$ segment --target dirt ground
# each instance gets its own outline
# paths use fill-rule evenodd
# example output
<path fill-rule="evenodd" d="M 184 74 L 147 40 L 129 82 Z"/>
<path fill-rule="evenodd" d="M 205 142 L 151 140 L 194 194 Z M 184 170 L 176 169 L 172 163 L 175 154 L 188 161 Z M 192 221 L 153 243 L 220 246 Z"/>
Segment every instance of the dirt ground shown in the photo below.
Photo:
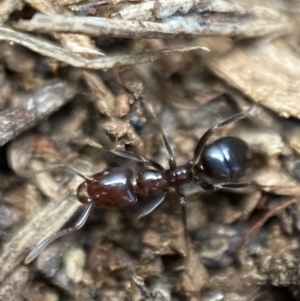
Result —
<path fill-rule="evenodd" d="M 185 1 L 181 0 L 137 1 L 110 0 L 82 2 L 74 0 L 3 0 L 0 6 L 0 300 L 33 301 L 83 300 L 212 301 L 300 301 L 300 104 L 300 43 L 299 24 L 300 6 L 298 1 L 264 1 L 264 6 L 258 1 Z M 178 166 L 191 161 L 198 141 L 208 129 L 249 108 L 244 118 L 215 132 L 208 143 L 225 136 L 240 137 L 250 146 L 251 154 L 243 180 L 250 183 L 248 188 L 205 190 L 195 183 L 182 187 L 186 200 L 187 226 L 185 230 L 179 197 L 171 187 L 161 207 L 138 221 L 139 210 L 149 201 L 139 197 L 138 203 L 124 210 L 93 210 L 83 228 L 68 236 L 55 240 L 30 264 L 24 264 L 25 257 L 41 241 L 61 229 L 74 224 L 83 207 L 76 198 L 77 187 L 83 180 L 68 167 L 75 168 L 85 175 L 90 176 L 106 168 L 119 167 L 131 168 L 135 175 L 144 172 L 145 164 L 117 155 L 117 151 L 135 152 L 169 169 L 168 152 L 162 141 L 162 132 L 167 136 Z"/>

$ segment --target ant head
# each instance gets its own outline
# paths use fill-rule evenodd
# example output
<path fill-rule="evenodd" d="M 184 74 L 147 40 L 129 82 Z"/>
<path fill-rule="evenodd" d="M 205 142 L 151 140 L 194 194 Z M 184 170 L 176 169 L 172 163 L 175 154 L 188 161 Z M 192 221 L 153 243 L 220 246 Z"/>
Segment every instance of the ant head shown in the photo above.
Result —
<path fill-rule="evenodd" d="M 236 137 L 225 137 L 217 140 L 212 143 L 205 146 L 199 160 L 195 165 L 193 169 L 195 177 L 197 181 L 204 181 L 203 180 L 210 182 L 232 182 L 237 180 L 244 176 L 247 168 L 247 164 L 251 156 L 250 149 L 245 141 Z"/>

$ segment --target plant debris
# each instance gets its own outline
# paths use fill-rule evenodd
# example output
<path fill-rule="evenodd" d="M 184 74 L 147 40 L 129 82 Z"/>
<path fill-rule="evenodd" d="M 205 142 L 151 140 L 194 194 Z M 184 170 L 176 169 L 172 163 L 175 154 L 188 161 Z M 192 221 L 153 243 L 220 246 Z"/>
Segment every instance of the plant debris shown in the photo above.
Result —
<path fill-rule="evenodd" d="M 298 98 L 300 94 L 299 5 L 297 1 L 267 1 L 250 5 L 247 1 L 199 0 L 122 1 L 118 0 L 85 1 L 71 0 L 5 0 L 0 3 L 0 216 L 0 300 L 139 300 L 158 301 L 181 300 L 197 301 L 256 300 L 274 301 L 300 300 L 299 286 L 300 176 L 299 152 L 300 115 Z M 169 163 L 159 130 L 141 100 L 153 111 L 161 128 L 169 140 L 178 164 L 190 162 L 199 139 L 207 130 L 237 113 L 252 107 L 246 118 L 216 131 L 210 141 L 226 136 L 240 137 L 248 143 L 252 154 L 245 180 L 252 183 L 247 189 L 205 191 L 195 184 L 183 187 L 187 200 L 187 242 L 181 208 L 175 193 L 170 192 L 163 203 L 151 214 L 137 221 L 141 204 L 147 206 L 148 199 L 140 199 L 137 206 L 121 211 L 93 210 L 85 226 L 74 234 L 54 241 L 29 265 L 24 264 L 25 257 L 41 240 L 74 223 L 82 207 L 75 196 L 82 178 L 72 172 L 72 168 L 88 176 L 107 168 L 120 166 L 132 169 L 134 173 L 143 171 L 140 154 L 167 168 Z M 130 151 L 130 159 L 119 156 Z"/>

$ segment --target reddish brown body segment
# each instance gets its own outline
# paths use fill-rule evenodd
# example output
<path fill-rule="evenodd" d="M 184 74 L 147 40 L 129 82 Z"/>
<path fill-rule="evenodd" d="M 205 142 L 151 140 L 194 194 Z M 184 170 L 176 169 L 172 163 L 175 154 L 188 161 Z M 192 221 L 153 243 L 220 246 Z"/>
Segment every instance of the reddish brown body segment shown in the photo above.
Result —
<path fill-rule="evenodd" d="M 83 203 L 93 202 L 96 207 L 103 209 L 121 209 L 132 205 L 137 202 L 137 197 L 135 193 L 133 184 L 134 178 L 133 172 L 131 169 L 119 168 L 113 168 L 104 170 L 99 173 L 93 175 L 90 180 L 86 180 L 78 186 L 77 194 L 78 200 Z"/>

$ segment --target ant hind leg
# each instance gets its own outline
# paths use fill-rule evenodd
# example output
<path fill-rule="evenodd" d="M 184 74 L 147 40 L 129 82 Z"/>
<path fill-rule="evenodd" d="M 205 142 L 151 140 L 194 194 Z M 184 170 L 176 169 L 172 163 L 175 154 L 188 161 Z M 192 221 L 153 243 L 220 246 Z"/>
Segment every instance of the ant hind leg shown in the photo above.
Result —
<path fill-rule="evenodd" d="M 167 151 L 169 159 L 169 165 L 171 169 L 173 169 L 177 166 L 173 152 L 169 141 L 163 130 L 160 125 L 154 113 L 145 103 L 142 99 L 141 102 L 141 103 L 144 109 L 151 118 L 152 118 L 153 122 L 159 131 L 162 138 L 163 143 Z"/>
<path fill-rule="evenodd" d="M 176 168 L 177 165 L 175 159 L 170 143 L 168 139 L 160 125 L 154 113 L 147 105 L 143 99 L 142 96 L 138 97 L 128 88 L 124 86 L 123 87 L 135 100 L 139 100 L 142 106 L 145 111 L 150 117 L 158 130 L 162 138 L 162 140 L 168 154 L 169 162 L 169 167 L 172 169 Z"/>

